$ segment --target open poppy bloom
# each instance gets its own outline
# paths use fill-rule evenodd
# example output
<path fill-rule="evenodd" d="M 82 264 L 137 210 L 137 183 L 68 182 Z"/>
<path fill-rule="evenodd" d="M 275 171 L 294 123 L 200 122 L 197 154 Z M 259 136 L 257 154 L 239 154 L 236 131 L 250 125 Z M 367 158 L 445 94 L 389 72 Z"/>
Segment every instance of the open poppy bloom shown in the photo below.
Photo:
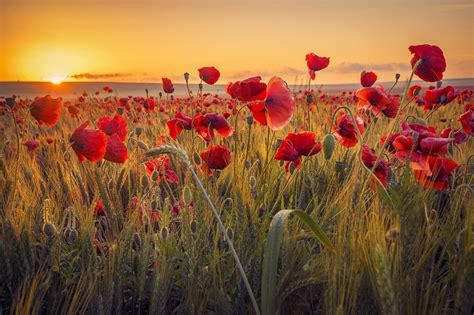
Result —
<path fill-rule="evenodd" d="M 333 126 L 332 130 L 335 136 L 342 145 L 348 148 L 355 146 L 358 142 L 358 134 L 356 128 L 353 123 L 351 116 L 347 114 L 340 117 L 337 121 L 335 126 Z M 359 116 L 355 116 L 356 123 L 360 133 L 362 134 L 364 130 L 364 121 Z"/>
<path fill-rule="evenodd" d="M 232 159 L 231 153 L 229 149 L 228 149 L 226 145 L 210 145 L 205 150 L 200 153 L 200 157 L 202 161 L 200 168 L 203 172 L 209 175 L 212 175 L 212 170 L 220 170 L 224 169 L 231 163 Z"/>
<path fill-rule="evenodd" d="M 428 176 L 432 176 L 432 170 L 428 162 L 428 156 L 437 157 L 447 154 L 448 149 L 447 145 L 455 140 L 452 138 L 445 138 L 436 134 L 436 129 L 430 126 L 426 126 L 417 123 L 409 124 L 405 122 L 401 122 L 402 131 L 400 133 L 393 141 L 392 145 L 396 151 L 394 152 L 394 156 L 402 162 L 404 163 L 408 160 L 412 169 L 425 172 Z"/>
<path fill-rule="evenodd" d="M 364 71 L 361 73 L 360 82 L 363 87 L 370 87 L 375 83 L 377 79 L 377 75 L 374 72 L 370 71 Z"/>
<path fill-rule="evenodd" d="M 38 122 L 41 125 L 53 126 L 59 121 L 62 107 L 62 102 L 61 98 L 54 99 L 49 95 L 38 99 L 31 103 L 30 108 L 30 113 Z"/>
<path fill-rule="evenodd" d="M 291 91 L 283 79 L 276 77 L 272 77 L 267 85 L 265 103 L 264 103 L 266 115 L 266 121 L 269 127 L 273 130 L 280 130 L 286 126 L 290 122 L 296 107 Z M 255 111 L 260 108 L 257 108 L 253 107 Z M 253 111 L 252 107 L 249 108 Z M 258 117 L 257 120 L 262 117 Z"/>
<path fill-rule="evenodd" d="M 460 123 L 461 121 L 462 128 L 464 132 L 471 136 L 474 136 L 474 108 L 470 108 L 472 109 L 468 110 L 459 117 Z"/>
<path fill-rule="evenodd" d="M 146 112 L 152 112 L 154 109 L 156 105 L 155 99 L 152 97 L 148 97 L 150 98 L 145 99 L 143 103 L 143 107 L 144 107 Z"/>
<path fill-rule="evenodd" d="M 443 52 L 438 46 L 425 44 L 421 45 L 411 46 L 410 45 L 409 50 L 413 55 L 411 62 L 412 69 L 421 58 L 421 63 L 415 71 L 415 74 L 421 79 L 426 82 L 434 82 L 442 80 L 444 71 L 446 70 L 446 63 Z"/>
<path fill-rule="evenodd" d="M 111 136 L 116 134 L 121 141 L 125 141 L 127 134 L 127 127 L 128 123 L 121 115 L 115 114 L 113 118 L 106 116 L 99 118 L 97 124 L 98 128 L 104 132 L 107 136 Z"/>
<path fill-rule="evenodd" d="M 424 111 L 433 109 L 435 107 L 448 104 L 458 97 L 459 93 L 451 86 L 446 87 L 437 89 L 430 89 L 426 90 L 424 98 L 425 103 L 424 107 Z"/>
<path fill-rule="evenodd" d="M 443 129 L 440 135 L 441 137 L 446 138 L 454 138 L 454 142 L 457 144 L 461 144 L 467 141 L 468 140 L 468 136 L 461 130 L 457 128 L 445 128 L 447 129 Z"/>
<path fill-rule="evenodd" d="M 264 101 L 266 94 L 266 89 L 267 85 L 261 81 L 261 76 L 255 76 L 242 81 L 238 81 L 234 83 L 231 82 L 227 84 L 225 89 L 226 93 L 232 97 L 244 102 L 248 102 L 260 100 Z"/>
<path fill-rule="evenodd" d="M 318 71 L 322 70 L 328 67 L 330 61 L 329 57 L 320 57 L 313 53 L 309 53 L 307 54 L 306 55 L 306 60 L 309 74 L 312 80 L 316 79 L 315 78 L 315 72 Z"/>
<path fill-rule="evenodd" d="M 205 67 L 198 69 L 200 79 L 210 85 L 212 85 L 217 82 L 220 76 L 220 72 L 214 67 Z"/>
<path fill-rule="evenodd" d="M 180 112 L 176 112 L 178 113 L 175 113 L 175 118 L 167 121 L 167 126 L 169 130 L 170 136 L 172 139 L 176 140 L 177 138 L 181 133 L 183 129 L 187 130 L 191 130 L 192 128 L 192 118 Z"/>
<path fill-rule="evenodd" d="M 162 80 L 162 87 L 164 92 L 168 94 L 173 93 L 174 91 L 174 87 L 172 81 L 168 78 L 163 77 Z"/>
<path fill-rule="evenodd" d="M 429 175 L 424 172 L 420 170 L 415 170 L 415 177 L 420 184 L 427 188 L 438 190 L 446 190 L 449 184 L 449 180 L 452 174 L 459 166 L 456 162 L 450 159 L 446 158 L 441 158 L 429 156 L 427 159 L 427 163 L 431 170 L 431 174 Z"/>
<path fill-rule="evenodd" d="M 104 159 L 115 163 L 123 163 L 127 160 L 128 156 L 128 152 L 127 148 L 116 133 L 114 133 L 114 134 L 108 137 L 106 152 L 104 156 Z"/>
<path fill-rule="evenodd" d="M 382 159 L 378 159 L 378 158 L 375 154 L 373 149 L 368 146 L 364 144 L 362 150 L 361 155 L 361 159 L 365 166 L 372 171 L 376 177 L 380 180 L 384 187 L 387 187 L 388 183 L 389 167 L 390 164 L 386 161 Z M 378 184 L 372 177 L 370 181 L 374 184 Z M 372 190 L 375 190 L 372 186 Z"/>
<path fill-rule="evenodd" d="M 377 117 L 383 115 L 387 117 L 392 118 L 396 117 L 400 104 L 400 100 L 398 96 L 388 95 L 384 91 L 383 87 L 379 86 L 380 87 L 367 87 L 359 89 L 355 94 L 358 99 L 358 104 L 361 109 L 365 110 L 370 108 Z"/>
<path fill-rule="evenodd" d="M 69 140 L 73 149 L 81 162 L 82 162 L 86 159 L 92 162 L 94 162 L 103 158 L 106 152 L 107 144 L 107 136 L 102 130 L 86 128 L 89 125 L 90 121 L 86 120 L 83 124 L 76 128 Z"/>
<path fill-rule="evenodd" d="M 233 128 L 225 118 L 223 115 L 215 113 L 209 113 L 204 115 L 198 114 L 194 117 L 193 124 L 197 133 L 207 142 L 211 141 L 214 137 L 214 130 L 216 130 L 219 134 L 225 138 L 231 136 L 233 132 Z"/>
<path fill-rule="evenodd" d="M 157 172 L 159 176 L 156 180 L 159 182 L 163 179 L 170 183 L 179 183 L 179 178 L 174 171 L 170 169 L 170 160 L 168 156 L 162 156 L 149 162 L 144 163 L 146 171 L 148 175 L 152 176 L 154 172 Z"/>
<path fill-rule="evenodd" d="M 289 133 L 282 142 L 277 152 L 274 157 L 276 160 L 280 160 L 287 161 L 285 165 L 285 169 L 287 172 L 292 162 L 296 168 L 299 168 L 301 164 L 301 156 L 311 156 L 316 154 L 320 152 L 322 147 L 321 143 L 315 139 L 315 133 L 311 132 L 301 132 L 299 133 Z"/>

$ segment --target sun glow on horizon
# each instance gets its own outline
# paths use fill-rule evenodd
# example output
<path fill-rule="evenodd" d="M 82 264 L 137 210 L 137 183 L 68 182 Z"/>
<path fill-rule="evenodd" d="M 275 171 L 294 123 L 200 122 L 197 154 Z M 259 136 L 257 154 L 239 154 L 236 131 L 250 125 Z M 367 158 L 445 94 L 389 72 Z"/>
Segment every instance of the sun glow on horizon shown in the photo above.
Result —
<path fill-rule="evenodd" d="M 58 85 L 62 83 L 65 80 L 66 76 L 56 75 L 54 75 L 45 80 L 46 81 L 48 81 L 52 83 L 53 84 Z"/>

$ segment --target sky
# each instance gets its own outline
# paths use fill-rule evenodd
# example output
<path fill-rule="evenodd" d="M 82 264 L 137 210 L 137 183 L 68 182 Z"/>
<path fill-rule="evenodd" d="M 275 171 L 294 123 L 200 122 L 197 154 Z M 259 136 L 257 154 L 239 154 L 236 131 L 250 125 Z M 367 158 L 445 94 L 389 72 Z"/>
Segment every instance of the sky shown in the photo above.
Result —
<path fill-rule="evenodd" d="M 221 73 L 220 84 L 260 74 L 265 80 L 274 75 L 282 76 L 288 83 L 299 83 L 308 79 L 306 68 L 305 55 L 310 52 L 331 58 L 329 68 L 317 73 L 316 83 L 345 83 L 358 82 L 361 70 L 377 72 L 380 81 L 391 81 L 397 72 L 405 79 L 410 73 L 408 46 L 426 43 L 441 46 L 447 61 L 446 78 L 459 78 L 474 77 L 474 0 L 292 0 L 283 1 L 259 0 L 74 0 L 0 0 L 0 81 L 96 80 L 103 81 L 160 82 L 162 77 L 169 77 L 177 83 L 183 81 L 183 72 L 190 72 L 192 82 L 198 81 L 197 69 L 203 66 L 215 66 Z"/>

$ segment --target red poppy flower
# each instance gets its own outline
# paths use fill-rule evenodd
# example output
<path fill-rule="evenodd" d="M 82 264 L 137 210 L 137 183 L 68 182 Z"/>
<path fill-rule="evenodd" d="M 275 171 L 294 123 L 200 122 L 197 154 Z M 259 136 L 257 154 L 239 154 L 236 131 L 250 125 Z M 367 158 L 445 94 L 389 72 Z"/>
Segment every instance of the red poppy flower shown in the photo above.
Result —
<path fill-rule="evenodd" d="M 420 170 L 415 170 L 415 177 L 420 184 L 427 188 L 438 190 L 445 190 L 448 188 L 450 176 L 459 166 L 456 162 L 450 159 L 433 157 L 429 156 L 427 159 L 427 163 L 432 171 L 430 175 Z"/>
<path fill-rule="evenodd" d="M 123 163 L 127 160 L 128 156 L 128 152 L 127 148 L 123 142 L 121 140 L 117 134 L 113 134 L 113 135 L 108 137 L 107 147 L 106 148 L 106 152 L 104 156 L 104 159 L 115 163 Z"/>
<path fill-rule="evenodd" d="M 116 133 L 121 141 L 125 141 L 127 134 L 127 128 L 128 122 L 121 116 L 116 113 L 113 118 L 106 116 L 99 118 L 97 125 L 99 129 L 101 129 L 106 135 L 111 136 Z"/>
<path fill-rule="evenodd" d="M 238 81 L 234 83 L 230 82 L 226 87 L 226 91 L 232 98 L 236 98 L 244 102 L 248 102 L 260 100 L 264 101 L 266 94 L 266 89 L 267 85 L 261 81 L 261 76 L 255 76 L 242 81 Z"/>
<path fill-rule="evenodd" d="M 169 130 L 170 136 L 171 138 L 175 140 L 181 133 L 183 129 L 187 130 L 191 130 L 192 128 L 192 118 L 180 112 L 177 112 L 174 119 L 171 119 L 167 121 L 167 126 Z"/>
<path fill-rule="evenodd" d="M 27 147 L 28 151 L 28 152 L 33 153 L 38 149 L 40 144 L 39 141 L 35 140 L 29 140 L 22 143 Z"/>
<path fill-rule="evenodd" d="M 334 132 L 335 136 L 342 145 L 348 148 L 355 146 L 358 142 L 358 135 L 354 125 L 352 119 L 349 114 L 347 114 L 340 117 L 337 121 L 335 125 L 332 130 Z M 364 121 L 359 116 L 355 116 L 356 123 L 359 130 L 362 135 L 364 128 Z"/>
<path fill-rule="evenodd" d="M 280 77 L 272 77 L 267 86 L 265 102 L 266 118 L 269 127 L 273 130 L 279 130 L 285 127 L 290 121 L 295 110 L 295 103 L 291 92 L 286 83 Z"/>
<path fill-rule="evenodd" d="M 321 143 L 315 139 L 315 133 L 311 132 L 302 132 L 300 133 L 289 133 L 282 142 L 277 152 L 274 157 L 276 160 L 280 160 L 287 161 L 285 168 L 287 172 L 291 163 L 293 163 L 298 169 L 301 163 L 301 156 L 311 156 L 316 154 L 321 151 Z"/>
<path fill-rule="evenodd" d="M 77 118 L 80 112 L 79 108 L 78 107 L 74 105 L 71 105 L 67 107 L 69 114 L 70 112 L 71 117 L 76 118 Z"/>
<path fill-rule="evenodd" d="M 429 89 L 425 92 L 424 101 L 425 101 L 424 110 L 430 110 L 437 106 L 445 105 L 451 102 L 459 96 L 459 92 L 455 90 L 451 85 L 446 87 L 437 89 Z"/>
<path fill-rule="evenodd" d="M 200 155 L 202 162 L 200 167 L 203 172 L 209 175 L 212 175 L 212 170 L 221 170 L 226 168 L 230 164 L 232 160 L 232 156 L 230 151 L 226 145 L 210 145 L 205 150 L 200 153 Z"/>
<path fill-rule="evenodd" d="M 225 138 L 231 136 L 233 132 L 233 128 L 225 118 L 223 115 L 215 113 L 209 113 L 204 115 L 200 114 L 196 115 L 193 120 L 193 124 L 195 128 L 197 133 L 207 142 L 211 141 L 214 137 L 214 130 L 216 130 L 219 134 Z"/>
<path fill-rule="evenodd" d="M 33 117 L 37 120 L 40 125 L 54 126 L 58 122 L 60 118 L 61 110 L 62 106 L 62 102 L 61 98 L 54 99 L 49 95 L 38 99 L 33 102 L 30 106 L 30 112 Z"/>
<path fill-rule="evenodd" d="M 170 169 L 170 161 L 168 156 L 162 156 L 149 162 L 144 162 L 146 173 L 152 177 L 155 170 L 159 175 L 155 181 L 160 182 L 164 179 L 170 183 L 179 183 L 179 177 L 174 171 Z"/>
<path fill-rule="evenodd" d="M 106 152 L 107 144 L 107 136 L 102 130 L 86 128 L 91 121 L 87 120 L 74 131 L 69 140 L 73 149 L 81 162 L 87 159 L 92 162 L 94 162 L 103 158 Z"/>
<path fill-rule="evenodd" d="M 49 136 L 47 138 L 46 136 L 46 141 L 49 145 L 50 144 L 54 142 L 54 138 Z"/>
<path fill-rule="evenodd" d="M 199 78 L 200 76 L 201 80 L 210 85 L 212 85 L 217 82 L 220 76 L 220 72 L 214 67 L 205 67 L 198 69 L 199 73 Z"/>
<path fill-rule="evenodd" d="M 409 88 L 409 94 L 408 92 L 409 98 L 414 98 L 420 94 L 421 89 L 422 89 L 420 85 L 414 85 Z"/>
<path fill-rule="evenodd" d="M 472 108 L 461 115 L 460 115 L 459 119 L 461 123 L 463 131 L 471 136 L 474 136 L 474 108 L 473 110 Z"/>
<path fill-rule="evenodd" d="M 169 94 L 174 92 L 174 87 L 172 81 L 168 78 L 164 78 L 163 76 L 162 81 L 162 87 L 164 92 Z"/>
<path fill-rule="evenodd" d="M 361 73 L 360 82 L 363 87 L 370 87 L 375 83 L 377 79 L 377 75 L 373 72 L 369 71 L 368 72 L 364 71 Z"/>
<path fill-rule="evenodd" d="M 426 82 L 434 82 L 442 80 L 443 76 L 443 73 L 446 69 L 446 62 L 442 50 L 437 46 L 424 44 L 424 45 L 409 46 L 409 50 L 413 55 L 411 61 L 411 65 L 413 68 L 417 61 L 421 59 L 421 63 L 415 71 L 415 74 L 421 79 Z"/>
<path fill-rule="evenodd" d="M 315 78 L 315 72 L 318 71 L 325 69 L 329 65 L 330 59 L 329 57 L 320 57 L 316 55 L 313 53 L 309 53 L 306 55 L 306 59 L 308 70 L 308 71 L 312 80 L 316 79 Z"/>
<path fill-rule="evenodd" d="M 368 87 L 359 89 L 355 94 L 358 99 L 358 104 L 361 109 L 365 110 L 370 108 L 376 116 L 384 115 L 390 118 L 394 118 L 398 111 L 400 105 L 400 101 L 399 97 L 386 94 L 382 86 L 378 87 Z"/>
<path fill-rule="evenodd" d="M 94 209 L 94 215 L 97 216 L 101 216 L 105 215 L 105 207 L 103 202 L 100 198 L 96 203 Z"/>
<path fill-rule="evenodd" d="M 382 159 L 378 159 L 378 158 L 375 154 L 374 150 L 368 146 L 364 144 L 362 150 L 361 155 L 361 159 L 365 166 L 374 172 L 374 174 L 386 188 L 388 184 L 389 168 L 390 164 L 386 161 Z M 378 183 L 371 177 L 371 182 L 374 184 Z M 374 188 L 371 189 L 375 190 Z"/>
<path fill-rule="evenodd" d="M 155 100 L 153 97 L 148 97 L 150 98 L 145 99 L 143 103 L 143 107 L 144 107 L 146 112 L 152 112 L 154 109 L 156 105 Z"/>
<path fill-rule="evenodd" d="M 454 138 L 454 142 L 457 144 L 461 144 L 467 141 L 468 137 L 464 132 L 457 128 L 445 128 L 447 129 L 443 129 L 440 135 L 441 137 L 446 138 Z"/>

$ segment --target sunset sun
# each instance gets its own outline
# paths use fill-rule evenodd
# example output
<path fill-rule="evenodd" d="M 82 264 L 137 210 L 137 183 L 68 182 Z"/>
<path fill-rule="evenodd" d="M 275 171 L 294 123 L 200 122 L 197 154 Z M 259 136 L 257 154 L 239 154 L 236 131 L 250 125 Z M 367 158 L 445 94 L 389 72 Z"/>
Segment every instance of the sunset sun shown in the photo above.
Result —
<path fill-rule="evenodd" d="M 55 76 L 52 76 L 47 80 L 56 85 L 57 85 L 61 84 L 63 81 L 65 77 L 63 76 L 57 75 L 53 75 Z"/>

